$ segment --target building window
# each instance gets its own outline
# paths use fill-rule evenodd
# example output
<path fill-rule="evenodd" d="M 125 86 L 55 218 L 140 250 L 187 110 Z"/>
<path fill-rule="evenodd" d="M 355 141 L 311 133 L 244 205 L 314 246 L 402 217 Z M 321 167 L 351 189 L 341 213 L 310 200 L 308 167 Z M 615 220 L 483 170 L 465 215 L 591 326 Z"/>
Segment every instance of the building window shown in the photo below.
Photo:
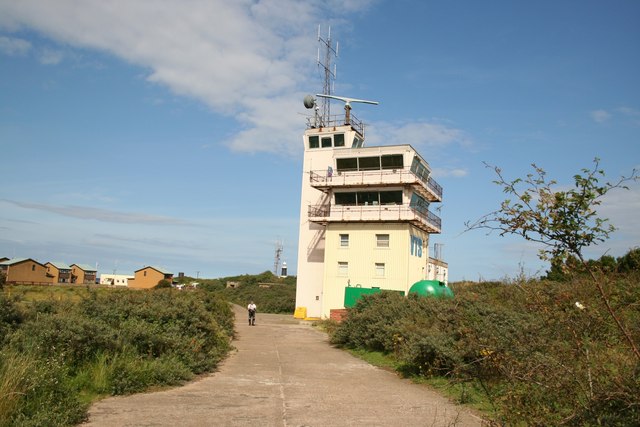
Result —
<path fill-rule="evenodd" d="M 336 159 L 336 165 L 337 169 L 339 172 L 344 171 L 356 171 L 358 167 L 357 162 L 357 158 L 344 158 L 340 159 Z"/>
<path fill-rule="evenodd" d="M 412 197 L 410 203 L 410 207 L 423 214 L 424 215 L 428 215 L 429 211 L 428 212 L 429 202 L 417 194 L 413 192 Z"/>
<path fill-rule="evenodd" d="M 381 165 L 382 169 L 403 169 L 404 165 L 403 159 L 403 155 L 399 154 L 400 155 L 381 155 Z"/>
<path fill-rule="evenodd" d="M 335 134 L 334 137 L 334 146 L 337 147 L 344 147 L 345 145 L 345 141 L 344 134 Z"/>
<path fill-rule="evenodd" d="M 349 245 L 349 234 L 340 234 L 340 246 L 343 247 L 348 247 Z"/>
<path fill-rule="evenodd" d="M 389 246 L 389 234 L 376 234 L 376 246 L 379 248 L 388 248 Z"/>
<path fill-rule="evenodd" d="M 348 262 L 338 262 L 338 276 L 342 276 L 344 277 L 348 276 Z"/>
<path fill-rule="evenodd" d="M 335 203 L 336 205 L 340 205 L 349 206 L 356 205 L 356 193 L 335 193 Z"/>
<path fill-rule="evenodd" d="M 402 191 L 382 191 L 378 194 L 380 194 L 380 204 L 385 205 L 402 205 Z"/>
<path fill-rule="evenodd" d="M 374 157 L 362 157 L 358 159 L 358 164 L 359 170 L 379 170 L 380 168 L 380 159 L 379 155 Z"/>
<path fill-rule="evenodd" d="M 375 276 L 378 277 L 385 277 L 385 264 L 383 263 L 375 263 Z"/>
<path fill-rule="evenodd" d="M 309 147 L 310 149 L 319 148 L 319 137 L 317 136 L 309 136 Z"/>
<path fill-rule="evenodd" d="M 143 277 L 144 275 L 146 278 L 147 272 L 148 271 L 144 271 L 143 273 Z"/>
<path fill-rule="evenodd" d="M 332 141 L 331 137 L 324 137 L 321 139 L 322 147 L 323 148 L 327 148 L 332 146 Z"/>
<path fill-rule="evenodd" d="M 32 271 L 35 271 L 35 265 L 32 265 L 32 269 L 31 267 Z"/>

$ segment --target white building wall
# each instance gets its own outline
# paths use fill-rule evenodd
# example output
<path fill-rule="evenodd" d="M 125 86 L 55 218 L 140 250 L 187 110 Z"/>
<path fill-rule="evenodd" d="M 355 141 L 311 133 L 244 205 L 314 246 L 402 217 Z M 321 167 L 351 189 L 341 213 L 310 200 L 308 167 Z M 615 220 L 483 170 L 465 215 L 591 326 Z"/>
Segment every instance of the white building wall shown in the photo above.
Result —
<path fill-rule="evenodd" d="M 128 279 L 132 279 L 135 277 L 131 275 L 122 275 L 104 274 L 100 274 L 99 284 L 108 285 L 120 286 L 124 286 L 124 287 L 128 286 Z"/>

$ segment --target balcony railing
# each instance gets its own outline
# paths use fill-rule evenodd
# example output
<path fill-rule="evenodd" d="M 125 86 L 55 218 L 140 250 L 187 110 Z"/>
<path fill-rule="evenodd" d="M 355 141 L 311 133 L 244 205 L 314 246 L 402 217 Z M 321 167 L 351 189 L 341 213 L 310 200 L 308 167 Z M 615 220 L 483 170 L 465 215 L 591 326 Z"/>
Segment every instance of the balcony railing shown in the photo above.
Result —
<path fill-rule="evenodd" d="M 370 205 L 358 206 L 328 205 L 312 205 L 308 206 L 309 221 L 321 223 L 336 222 L 409 222 L 419 228 L 431 233 L 440 233 L 441 229 L 441 220 L 438 216 L 427 210 L 423 209 L 419 209 L 406 205 Z"/>
<path fill-rule="evenodd" d="M 314 129 L 331 128 L 341 126 L 350 126 L 364 138 L 364 123 L 358 119 L 351 113 L 349 116 L 349 123 L 346 122 L 346 118 L 344 114 L 338 115 L 332 115 L 326 118 L 319 116 L 316 118 L 312 116 L 307 118 L 307 129 Z"/>
<path fill-rule="evenodd" d="M 326 170 L 310 172 L 310 181 L 312 186 L 321 189 L 335 187 L 352 187 L 382 185 L 421 185 L 426 191 L 419 192 L 430 201 L 442 201 L 443 188 L 437 182 L 430 177 L 424 179 L 405 167 L 401 169 L 381 169 L 371 170 L 330 172 Z"/>

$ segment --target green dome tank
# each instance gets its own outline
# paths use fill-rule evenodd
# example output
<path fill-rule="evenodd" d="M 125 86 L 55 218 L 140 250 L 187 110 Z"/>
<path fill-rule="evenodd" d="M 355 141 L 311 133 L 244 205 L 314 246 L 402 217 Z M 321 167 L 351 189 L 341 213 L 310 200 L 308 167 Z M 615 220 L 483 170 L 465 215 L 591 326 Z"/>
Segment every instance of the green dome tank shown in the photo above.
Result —
<path fill-rule="evenodd" d="M 413 284 L 409 291 L 409 294 L 417 294 L 423 296 L 442 298 L 453 298 L 454 295 L 451 289 L 444 284 L 446 283 L 435 280 L 422 280 Z"/>

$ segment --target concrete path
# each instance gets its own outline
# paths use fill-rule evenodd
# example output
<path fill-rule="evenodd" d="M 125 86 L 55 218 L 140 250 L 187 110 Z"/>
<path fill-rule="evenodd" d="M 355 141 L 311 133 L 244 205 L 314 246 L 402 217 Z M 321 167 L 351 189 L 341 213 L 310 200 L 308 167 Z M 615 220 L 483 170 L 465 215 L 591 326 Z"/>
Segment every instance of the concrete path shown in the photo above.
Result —
<path fill-rule="evenodd" d="M 288 316 L 282 315 L 258 314 L 256 326 L 248 326 L 244 309 L 236 307 L 238 339 L 233 343 L 237 349 L 220 367 L 219 371 L 181 387 L 159 392 L 104 399 L 91 407 L 87 426 L 284 426 L 481 426 L 481 420 L 463 408 L 457 406 L 425 387 L 400 378 L 393 373 L 374 367 L 328 344 L 326 335 Z"/>

